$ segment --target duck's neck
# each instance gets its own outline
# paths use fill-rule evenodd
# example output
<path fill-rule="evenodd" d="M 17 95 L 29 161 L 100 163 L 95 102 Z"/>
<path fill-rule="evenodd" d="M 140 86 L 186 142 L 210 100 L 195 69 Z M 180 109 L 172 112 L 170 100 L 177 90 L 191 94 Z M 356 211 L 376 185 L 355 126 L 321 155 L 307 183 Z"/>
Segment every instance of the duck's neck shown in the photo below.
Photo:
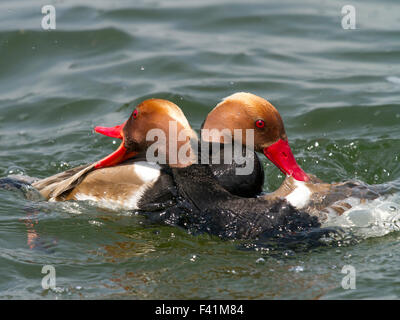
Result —
<path fill-rule="evenodd" d="M 197 163 L 197 152 L 196 152 L 198 144 L 198 139 L 196 134 L 192 129 L 187 139 L 184 141 L 177 141 L 176 147 L 170 148 L 169 147 L 166 153 L 166 157 L 167 163 L 171 168 L 184 168 L 192 165 L 193 164 Z"/>

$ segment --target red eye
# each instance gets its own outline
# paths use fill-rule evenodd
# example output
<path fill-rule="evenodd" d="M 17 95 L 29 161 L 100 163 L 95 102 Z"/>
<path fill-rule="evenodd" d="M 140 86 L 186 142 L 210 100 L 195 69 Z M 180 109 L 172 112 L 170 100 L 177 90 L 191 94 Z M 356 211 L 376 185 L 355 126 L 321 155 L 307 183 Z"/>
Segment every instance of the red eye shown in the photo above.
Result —
<path fill-rule="evenodd" d="M 265 126 L 265 122 L 262 120 L 257 120 L 255 123 L 256 127 L 261 128 L 263 128 Z"/>
<path fill-rule="evenodd" d="M 132 115 L 134 119 L 136 119 L 138 115 L 138 110 L 136 109 L 134 110 Z"/>

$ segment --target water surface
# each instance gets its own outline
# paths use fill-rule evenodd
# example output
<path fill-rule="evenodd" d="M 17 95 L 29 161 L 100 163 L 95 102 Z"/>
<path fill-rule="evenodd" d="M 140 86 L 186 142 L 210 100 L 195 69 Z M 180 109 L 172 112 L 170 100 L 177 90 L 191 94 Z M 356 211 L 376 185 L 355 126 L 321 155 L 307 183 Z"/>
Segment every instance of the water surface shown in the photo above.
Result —
<path fill-rule="evenodd" d="M 223 0 L 181 1 L 177 0 L 119 1 L 47 1 L 55 6 L 57 14 L 57 30 L 47 31 L 41 29 L 41 1 L 5 1 L 0 2 L 0 175 L 21 174 L 43 178 L 75 166 L 98 160 L 116 148 L 112 139 L 93 134 L 94 125 L 117 125 L 127 117 L 136 103 L 151 97 L 170 99 L 181 107 L 195 129 L 199 129 L 207 113 L 224 97 L 238 91 L 248 91 L 269 99 L 282 114 L 293 150 L 303 168 L 328 182 L 356 179 L 372 184 L 391 184 L 395 190 L 400 184 L 400 42 L 400 3 L 395 0 L 354 2 L 357 22 L 355 31 L 341 28 L 341 9 L 346 1 L 241 1 Z M 397 230 L 400 201 L 398 193 L 358 209 L 371 218 L 358 228 L 351 228 L 351 218 L 343 221 L 351 232 L 343 238 L 328 245 L 301 250 L 276 246 L 261 250 L 241 250 L 239 242 L 222 240 L 208 235 L 193 236 L 176 227 L 144 227 L 141 218 L 126 212 L 112 212 L 84 203 L 50 203 L 27 200 L 22 193 L 0 190 L 0 297 L 7 299 L 106 299 L 110 298 L 147 299 L 183 299 L 206 298 L 231 299 L 286 299 L 399 298 L 400 234 Z M 279 186 L 283 178 L 279 171 L 263 158 L 266 174 L 265 191 L 272 191 Z M 43 265 L 54 265 L 57 277 L 57 290 L 44 290 L 41 286 Z M 357 272 L 356 290 L 344 290 L 341 286 L 343 265 L 353 265 Z"/>

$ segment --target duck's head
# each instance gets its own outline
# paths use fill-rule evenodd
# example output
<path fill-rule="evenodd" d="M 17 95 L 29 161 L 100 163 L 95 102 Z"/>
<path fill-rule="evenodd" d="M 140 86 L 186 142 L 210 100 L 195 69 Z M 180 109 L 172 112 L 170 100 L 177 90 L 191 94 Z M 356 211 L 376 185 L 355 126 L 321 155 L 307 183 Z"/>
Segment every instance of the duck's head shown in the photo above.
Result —
<path fill-rule="evenodd" d="M 97 169 L 116 165 L 140 153 L 146 152 L 152 144 L 158 141 L 158 147 L 156 152 L 165 153 L 166 163 L 173 166 L 185 166 L 191 163 L 182 163 L 182 159 L 177 154 L 183 145 L 188 145 L 187 152 L 190 158 L 192 150 L 190 147 L 190 141 L 198 138 L 190 125 L 181 109 L 175 104 L 167 100 L 159 99 L 148 99 L 137 105 L 127 121 L 120 125 L 113 127 L 95 127 L 95 131 L 104 135 L 114 138 L 122 139 L 122 143 L 116 151 L 96 163 L 95 168 Z M 165 141 L 159 140 L 163 132 Z"/>
<path fill-rule="evenodd" d="M 266 100 L 253 94 L 240 92 L 232 95 L 226 98 L 213 109 L 208 115 L 202 127 L 202 137 L 203 141 L 222 143 L 226 143 L 228 138 L 226 134 L 234 138 L 238 135 L 233 131 L 236 129 L 241 129 L 241 142 L 245 145 L 250 145 L 246 141 L 246 129 L 252 129 L 254 133 L 254 147 L 255 151 L 261 152 L 282 171 L 285 175 L 292 176 L 297 180 L 302 181 L 308 181 L 309 177 L 299 166 L 296 161 L 290 148 L 282 119 L 276 108 Z"/>

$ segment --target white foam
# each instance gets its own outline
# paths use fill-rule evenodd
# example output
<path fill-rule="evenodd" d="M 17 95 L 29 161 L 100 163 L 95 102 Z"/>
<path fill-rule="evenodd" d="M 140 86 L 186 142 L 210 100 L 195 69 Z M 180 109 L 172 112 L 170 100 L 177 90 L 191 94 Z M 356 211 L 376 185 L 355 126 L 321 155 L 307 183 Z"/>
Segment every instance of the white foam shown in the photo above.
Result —
<path fill-rule="evenodd" d="M 400 231 L 400 203 L 399 195 L 392 195 L 388 197 L 382 197 L 362 203 L 359 202 L 340 216 L 332 215 L 324 225 L 325 226 L 337 226 L 345 228 L 350 228 L 356 234 L 365 238 L 382 236 L 394 231 Z"/>

